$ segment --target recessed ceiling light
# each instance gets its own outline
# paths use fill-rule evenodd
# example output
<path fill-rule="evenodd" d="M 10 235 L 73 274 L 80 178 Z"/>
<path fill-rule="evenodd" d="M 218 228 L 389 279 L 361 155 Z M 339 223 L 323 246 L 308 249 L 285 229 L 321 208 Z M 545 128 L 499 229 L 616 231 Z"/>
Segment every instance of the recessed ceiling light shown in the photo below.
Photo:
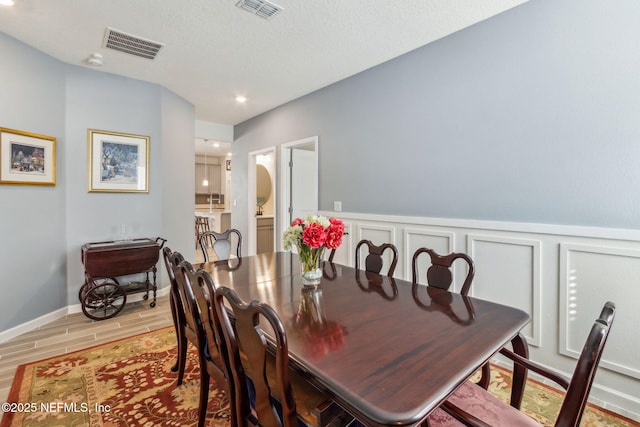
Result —
<path fill-rule="evenodd" d="M 247 98 L 243 96 L 238 96 L 234 99 L 239 103 L 245 103 L 247 100 Z"/>
<path fill-rule="evenodd" d="M 5 6 L 12 6 L 14 5 L 14 1 L 12 0 L 0 0 L 0 5 Z"/>
<path fill-rule="evenodd" d="M 217 148 L 221 145 L 220 144 L 216 142 L 217 143 L 215 143 L 212 145 Z"/>

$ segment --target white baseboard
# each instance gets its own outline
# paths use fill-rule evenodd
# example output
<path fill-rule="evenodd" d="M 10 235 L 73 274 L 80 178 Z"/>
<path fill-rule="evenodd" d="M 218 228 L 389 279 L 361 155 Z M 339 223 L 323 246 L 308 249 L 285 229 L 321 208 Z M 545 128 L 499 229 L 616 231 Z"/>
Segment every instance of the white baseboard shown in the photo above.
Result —
<path fill-rule="evenodd" d="M 59 309 L 4 331 L 0 332 L 0 344 L 25 333 L 43 326 L 51 322 L 64 317 L 69 314 L 73 314 L 82 312 L 82 304 L 74 304 Z M 143 299 L 144 293 L 139 293 L 135 294 L 127 295 L 127 302 L 133 302 L 145 300 Z M 157 297 L 166 296 L 169 292 L 169 287 L 164 287 L 157 290 Z"/>

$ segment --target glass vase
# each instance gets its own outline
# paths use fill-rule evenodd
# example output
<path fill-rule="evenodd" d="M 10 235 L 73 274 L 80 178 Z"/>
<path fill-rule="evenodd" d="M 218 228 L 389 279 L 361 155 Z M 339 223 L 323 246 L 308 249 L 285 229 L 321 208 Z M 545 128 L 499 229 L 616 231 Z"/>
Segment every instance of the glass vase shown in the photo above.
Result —
<path fill-rule="evenodd" d="M 314 249 L 305 254 L 308 256 L 301 255 L 300 259 L 302 282 L 303 286 L 310 287 L 318 286 L 321 282 L 322 276 L 323 248 L 321 249 Z"/>

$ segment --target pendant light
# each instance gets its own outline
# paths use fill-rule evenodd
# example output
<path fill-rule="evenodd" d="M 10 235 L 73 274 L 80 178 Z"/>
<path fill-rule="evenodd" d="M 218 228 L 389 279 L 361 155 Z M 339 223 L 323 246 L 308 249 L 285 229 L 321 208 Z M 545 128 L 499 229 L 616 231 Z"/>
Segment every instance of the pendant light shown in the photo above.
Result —
<path fill-rule="evenodd" d="M 205 139 L 204 138 L 205 148 L 205 169 L 204 178 L 202 182 L 202 185 L 206 187 L 208 187 L 209 182 L 208 181 L 208 175 L 207 156 L 207 142 L 209 142 Z"/>

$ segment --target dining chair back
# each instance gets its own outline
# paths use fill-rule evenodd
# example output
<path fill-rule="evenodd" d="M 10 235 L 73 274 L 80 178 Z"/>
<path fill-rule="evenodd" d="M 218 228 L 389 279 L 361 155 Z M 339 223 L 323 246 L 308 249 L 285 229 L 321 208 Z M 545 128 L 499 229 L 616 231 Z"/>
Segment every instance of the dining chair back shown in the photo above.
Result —
<path fill-rule="evenodd" d="M 216 291 L 216 307 L 229 353 L 229 366 L 233 380 L 235 395 L 233 399 L 238 420 L 240 426 L 259 425 L 265 427 L 289 427 L 298 426 L 296 406 L 289 374 L 289 363 L 288 344 L 284 327 L 278 315 L 270 306 L 254 300 L 248 304 L 241 300 L 232 289 L 220 286 Z M 276 373 L 275 384 L 269 384 L 266 371 L 268 353 L 267 340 L 260 326 L 260 320 L 264 320 L 272 329 L 274 334 L 276 355 Z M 226 301 L 233 314 L 235 321 L 233 326 L 224 307 Z M 280 395 L 278 400 L 272 393 L 274 389 L 278 389 Z M 249 393 L 254 394 L 255 402 L 252 407 L 252 397 Z M 274 405 L 277 400 L 280 404 L 280 410 Z M 240 347 L 246 357 L 241 359 Z"/>
<path fill-rule="evenodd" d="M 210 230 L 209 225 L 209 218 L 204 217 L 196 215 L 195 218 L 195 231 L 196 249 L 200 238 L 201 234 L 205 232 Z"/>
<path fill-rule="evenodd" d="M 368 246 L 368 253 L 365 259 L 365 269 L 366 271 L 380 274 L 384 263 L 383 255 L 386 250 L 390 251 L 392 255 L 391 262 L 387 271 L 387 276 L 392 277 L 396 267 L 398 256 L 397 248 L 392 243 L 384 243 L 380 245 L 375 245 L 369 240 L 360 240 L 356 246 L 355 253 L 355 266 L 356 270 L 360 270 L 360 252 L 363 245 Z"/>
<path fill-rule="evenodd" d="M 218 287 L 215 293 L 214 308 L 220 320 L 220 324 L 228 353 L 227 373 L 233 394 L 230 398 L 233 412 L 238 424 L 234 426 L 289 427 L 349 425 L 354 419 L 326 396 L 298 374 L 289 370 L 289 357 L 287 336 L 281 320 L 271 306 L 254 300 L 249 303 L 242 301 L 232 289 L 225 287 Z M 266 326 L 272 333 L 275 356 L 268 350 L 268 341 L 262 328 Z"/>
<path fill-rule="evenodd" d="M 504 348 L 500 352 L 515 364 L 525 368 L 525 373 L 530 370 L 556 383 L 566 390 L 562 404 L 554 425 L 558 427 L 575 427 L 579 425 L 586 407 L 589 395 L 597 370 L 615 315 L 615 303 L 607 302 L 603 307 L 599 316 L 595 321 L 587 338 L 571 378 L 566 377 L 532 361 L 516 352 Z M 540 426 L 537 422 L 518 410 L 523 397 L 511 395 L 511 406 L 485 390 L 468 381 L 452 394 L 442 406 L 429 416 L 429 426 L 436 427 L 460 425 L 481 426 Z"/>
<path fill-rule="evenodd" d="M 171 369 L 174 372 L 178 371 L 178 379 L 177 384 L 181 386 L 184 374 L 184 359 L 186 356 L 186 341 L 185 330 L 186 321 L 184 305 L 182 300 L 175 273 L 178 269 L 178 265 L 184 261 L 184 257 L 178 252 L 172 252 L 170 248 L 165 246 L 162 250 L 164 262 L 170 282 L 170 307 L 177 340 L 177 360 Z"/>
<path fill-rule="evenodd" d="M 457 259 L 461 259 L 467 263 L 467 275 L 463 283 L 459 293 L 467 296 L 475 273 L 475 269 L 473 261 L 469 256 L 463 253 L 451 253 L 447 255 L 440 255 L 431 249 L 422 247 L 415 251 L 412 261 L 412 279 L 413 283 L 418 283 L 418 258 L 422 253 L 426 253 L 430 256 L 431 264 L 427 271 L 427 285 L 437 287 L 448 291 L 452 283 L 453 278 L 451 270 L 453 264 Z"/>
<path fill-rule="evenodd" d="M 195 302 L 192 306 L 194 310 L 193 317 L 197 320 L 196 324 L 203 329 L 197 333 L 197 346 L 200 369 L 200 385 L 198 426 L 203 427 L 206 417 L 210 378 L 213 377 L 219 387 L 223 387 L 231 396 L 232 392 L 231 383 L 227 381 L 226 374 L 228 370 L 228 356 L 226 346 L 215 307 L 212 303 L 215 296 L 215 286 L 211 277 L 208 272 L 202 269 L 195 271 L 183 268 L 183 272 L 190 286 Z M 236 425 L 235 413 L 232 413 L 231 425 Z"/>
<path fill-rule="evenodd" d="M 453 282 L 452 267 L 454 262 L 459 259 L 463 260 L 467 265 L 467 274 L 459 292 L 462 296 L 467 296 L 469 292 L 471 284 L 475 274 L 475 267 L 473 261 L 467 254 L 461 253 L 451 253 L 447 255 L 441 255 L 429 248 L 423 247 L 415 251 L 412 260 L 412 281 L 414 285 L 413 293 L 415 299 L 417 290 L 415 286 L 418 282 L 418 260 L 421 254 L 426 253 L 429 255 L 431 264 L 427 270 L 427 285 L 445 290 L 449 290 Z M 486 389 L 488 388 L 490 380 L 490 364 L 488 363 L 481 368 L 481 376 L 477 384 Z"/>
<path fill-rule="evenodd" d="M 239 230 L 235 229 L 229 229 L 221 233 L 210 230 L 202 233 L 199 238 L 199 242 L 205 262 L 209 262 L 209 255 L 208 248 L 211 247 L 219 260 L 225 260 L 230 258 L 232 250 L 235 246 L 235 254 L 239 259 L 241 256 L 242 236 Z"/>

